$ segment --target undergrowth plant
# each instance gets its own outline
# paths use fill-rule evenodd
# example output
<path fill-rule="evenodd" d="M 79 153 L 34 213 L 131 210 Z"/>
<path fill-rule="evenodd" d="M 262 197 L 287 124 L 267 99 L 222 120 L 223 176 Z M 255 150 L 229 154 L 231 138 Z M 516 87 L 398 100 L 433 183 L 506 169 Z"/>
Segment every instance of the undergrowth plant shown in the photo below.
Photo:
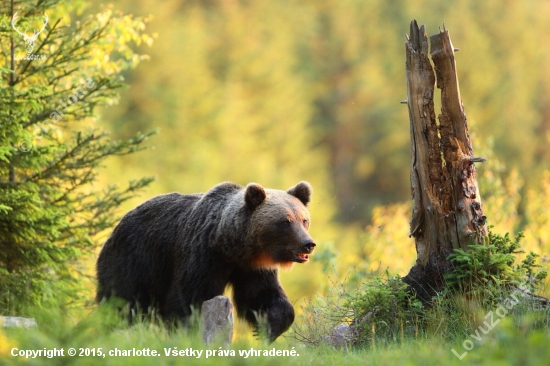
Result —
<path fill-rule="evenodd" d="M 387 271 L 385 277 L 371 275 L 363 278 L 359 286 L 350 289 L 349 282 L 334 282 L 327 296 L 318 296 L 304 307 L 302 321 L 293 327 L 292 337 L 302 342 L 311 344 L 334 343 L 335 327 L 343 323 L 349 327 L 345 335 L 345 341 L 337 344 L 374 347 L 378 344 L 387 344 L 409 338 L 437 338 L 445 342 L 452 342 L 462 339 L 482 322 L 486 313 L 494 309 L 515 290 L 533 294 L 547 275 L 547 271 L 536 264 L 537 254 L 531 252 L 518 262 L 518 254 L 524 253 L 520 248 L 521 232 L 512 239 L 509 234 L 499 235 L 491 231 L 480 245 L 471 245 L 468 251 L 457 249 L 447 258 L 454 264 L 454 272 L 445 276 L 446 286 L 428 304 L 424 304 L 411 293 L 399 276 L 392 276 Z M 530 316 L 533 308 L 524 304 L 517 307 L 513 316 L 521 323 L 521 317 Z M 539 319 L 529 324 L 548 324 L 549 310 L 535 314 Z"/>
<path fill-rule="evenodd" d="M 302 307 L 303 315 L 300 320 L 293 325 L 290 337 L 302 343 L 317 345 L 325 343 L 331 343 L 334 328 L 342 324 L 349 326 L 349 330 L 345 336 L 345 345 L 357 345 L 381 343 L 386 344 L 392 341 L 402 340 L 406 337 L 418 337 L 419 327 L 421 320 L 422 303 L 407 291 L 407 285 L 401 281 L 399 276 L 393 276 L 387 271 L 384 276 L 371 275 L 363 278 L 357 285 L 355 276 L 353 281 L 331 281 L 332 285 L 326 296 L 317 296 Z"/>
<path fill-rule="evenodd" d="M 406 336 L 418 336 L 419 324 L 421 320 L 420 315 L 423 307 L 422 303 L 407 291 L 407 285 L 397 276 L 393 276 L 386 272 L 386 277 L 375 276 L 363 282 L 358 289 L 346 295 L 345 307 L 349 308 L 354 315 L 353 323 L 355 342 L 362 343 L 368 342 L 373 344 L 381 342 L 385 343 L 402 339 Z"/>
<path fill-rule="evenodd" d="M 489 235 L 485 237 L 482 244 L 470 245 L 468 251 L 457 249 L 447 258 L 454 264 L 454 272 L 445 275 L 446 283 L 446 291 L 457 291 L 468 298 L 478 298 L 484 306 L 493 306 L 515 288 L 521 285 L 532 292 L 536 291 L 538 286 L 547 276 L 547 271 L 543 269 L 539 270 L 541 266 L 535 263 L 539 254 L 530 252 L 521 262 L 517 263 L 517 255 L 525 252 L 520 249 L 520 242 L 523 237 L 523 233 L 519 233 L 512 239 L 508 233 L 503 236 L 494 233 L 490 230 Z"/>

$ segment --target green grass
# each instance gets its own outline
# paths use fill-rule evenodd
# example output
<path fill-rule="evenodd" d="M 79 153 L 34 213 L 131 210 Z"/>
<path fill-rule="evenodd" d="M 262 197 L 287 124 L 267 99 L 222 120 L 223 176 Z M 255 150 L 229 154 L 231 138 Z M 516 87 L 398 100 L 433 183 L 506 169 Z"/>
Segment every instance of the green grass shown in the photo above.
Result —
<path fill-rule="evenodd" d="M 353 282 L 333 282 L 327 295 L 314 298 L 306 304 L 292 329 L 271 345 L 248 337 L 251 331 L 238 328 L 239 337 L 228 347 L 221 344 L 203 345 L 197 325 L 191 329 L 169 329 L 153 315 L 128 325 L 114 303 L 84 311 L 73 304 L 71 308 L 62 307 L 63 296 L 44 296 L 41 309 L 28 309 L 22 313 L 36 319 L 39 327 L 31 329 L 0 329 L 0 365 L 216 365 L 403 365 L 544 365 L 550 363 L 550 308 L 537 308 L 537 302 L 514 292 L 512 285 L 548 293 L 542 285 L 546 272 L 537 270 L 534 254 L 516 264 L 514 253 L 518 253 L 520 235 L 513 239 L 508 236 L 492 235 L 483 246 L 474 246 L 467 252 L 456 251 L 455 259 L 457 269 L 455 277 L 449 278 L 448 286 L 428 306 L 423 305 L 408 293 L 400 279 L 386 274 L 385 278 L 373 276 L 361 278 L 354 289 Z M 361 319 L 360 331 L 355 336 L 353 346 L 334 348 L 325 344 L 324 339 L 338 323 Z M 49 358 L 43 355 L 33 358 L 10 355 L 15 348 L 19 350 L 43 350 L 64 349 L 63 356 Z M 133 349 L 150 354 L 139 357 L 115 355 L 114 351 L 132 355 Z M 192 356 L 184 354 L 191 349 L 202 353 Z M 271 356 L 276 351 L 291 354 L 286 356 Z M 77 351 L 75 356 L 69 356 L 69 348 Z M 182 356 L 172 354 L 175 350 L 184 352 Z M 511 302 L 512 297 L 520 297 L 518 301 Z"/>
<path fill-rule="evenodd" d="M 0 336 L 0 364 L 13 365 L 151 365 L 301 365 L 460 365 L 468 364 L 489 365 L 543 365 L 550 361 L 550 332 L 546 329 L 547 311 L 523 311 L 506 316 L 487 334 L 482 334 L 479 342 L 467 335 L 472 332 L 463 327 L 463 336 L 456 335 L 453 341 L 447 341 L 441 329 L 428 329 L 415 337 L 404 337 L 381 342 L 377 341 L 361 348 L 337 349 L 327 346 L 304 346 L 289 338 L 281 338 L 271 345 L 245 339 L 235 342 L 228 348 L 219 345 L 205 346 L 197 335 L 183 330 L 169 331 L 157 322 L 146 321 L 130 326 L 121 321 L 116 313 L 103 308 L 86 315 L 79 314 L 60 308 L 54 310 L 34 312 L 39 326 L 35 329 L 4 329 Z M 32 350 L 63 348 L 66 356 L 53 358 L 41 357 L 34 358 L 14 357 L 9 354 L 13 348 Z M 238 351 L 251 350 L 295 350 L 297 355 L 293 357 L 252 356 L 245 359 Z M 139 357 L 117 357 L 107 355 L 110 350 L 130 350 L 134 348 L 156 350 L 161 356 Z M 101 348 L 106 357 L 67 356 L 68 348 L 83 349 Z M 203 351 L 200 358 L 180 356 L 165 356 L 164 349 L 184 350 L 190 348 Z M 460 361 L 452 351 L 453 347 L 458 354 L 465 352 L 462 343 L 466 340 L 472 341 L 473 348 Z M 233 350 L 235 356 L 212 355 L 213 351 Z M 208 359 L 205 351 L 211 351 Z"/>

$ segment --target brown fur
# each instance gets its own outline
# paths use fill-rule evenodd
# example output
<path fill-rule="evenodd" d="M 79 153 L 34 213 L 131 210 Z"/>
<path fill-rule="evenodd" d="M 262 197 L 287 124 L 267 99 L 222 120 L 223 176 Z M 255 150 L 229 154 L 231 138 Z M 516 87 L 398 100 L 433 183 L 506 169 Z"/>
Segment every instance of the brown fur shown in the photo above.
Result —
<path fill-rule="evenodd" d="M 144 310 L 150 307 L 158 308 L 163 317 L 179 319 L 185 323 L 193 306 L 200 309 L 202 302 L 222 294 L 228 285 L 232 286 L 238 314 L 257 326 L 257 314 L 267 313 L 270 340 L 274 340 L 293 323 L 294 311 L 278 281 L 277 266 L 290 267 L 294 262 L 305 263 L 316 245 L 308 234 L 310 216 L 306 208 L 311 196 L 311 186 L 303 181 L 286 191 L 267 189 L 256 183 L 250 183 L 246 188 L 230 183 L 220 184 L 204 194 L 183 195 L 176 193 L 158 196 L 139 206 L 125 215 L 103 247 L 97 263 L 98 290 L 96 301 L 115 295 L 129 301 L 133 307 L 137 304 Z"/>

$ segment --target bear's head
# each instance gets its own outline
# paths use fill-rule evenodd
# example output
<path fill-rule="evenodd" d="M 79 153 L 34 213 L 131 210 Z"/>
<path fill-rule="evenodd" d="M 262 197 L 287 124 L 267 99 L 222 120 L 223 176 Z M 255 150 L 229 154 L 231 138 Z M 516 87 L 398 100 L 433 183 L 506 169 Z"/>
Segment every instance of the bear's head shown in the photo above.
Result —
<path fill-rule="evenodd" d="M 310 184 L 306 182 L 301 182 L 286 191 L 267 189 L 256 183 L 249 183 L 245 189 L 244 195 L 245 205 L 251 214 L 247 237 L 251 240 L 252 252 L 252 265 L 259 267 L 290 266 L 294 263 L 308 263 L 309 257 L 316 245 L 308 233 L 310 225 L 310 217 L 306 206 L 310 201 L 312 190 Z"/>

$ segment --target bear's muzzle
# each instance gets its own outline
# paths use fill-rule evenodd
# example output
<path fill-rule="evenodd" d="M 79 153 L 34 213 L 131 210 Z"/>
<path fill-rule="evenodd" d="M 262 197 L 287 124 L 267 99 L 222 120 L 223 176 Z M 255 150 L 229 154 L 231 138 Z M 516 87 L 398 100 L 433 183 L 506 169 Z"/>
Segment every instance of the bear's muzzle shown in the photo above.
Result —
<path fill-rule="evenodd" d="M 294 261 L 300 263 L 304 263 L 308 261 L 309 261 L 309 254 L 313 253 L 314 248 L 316 245 L 311 238 L 302 245 L 301 250 L 297 253 L 295 258 Z"/>

